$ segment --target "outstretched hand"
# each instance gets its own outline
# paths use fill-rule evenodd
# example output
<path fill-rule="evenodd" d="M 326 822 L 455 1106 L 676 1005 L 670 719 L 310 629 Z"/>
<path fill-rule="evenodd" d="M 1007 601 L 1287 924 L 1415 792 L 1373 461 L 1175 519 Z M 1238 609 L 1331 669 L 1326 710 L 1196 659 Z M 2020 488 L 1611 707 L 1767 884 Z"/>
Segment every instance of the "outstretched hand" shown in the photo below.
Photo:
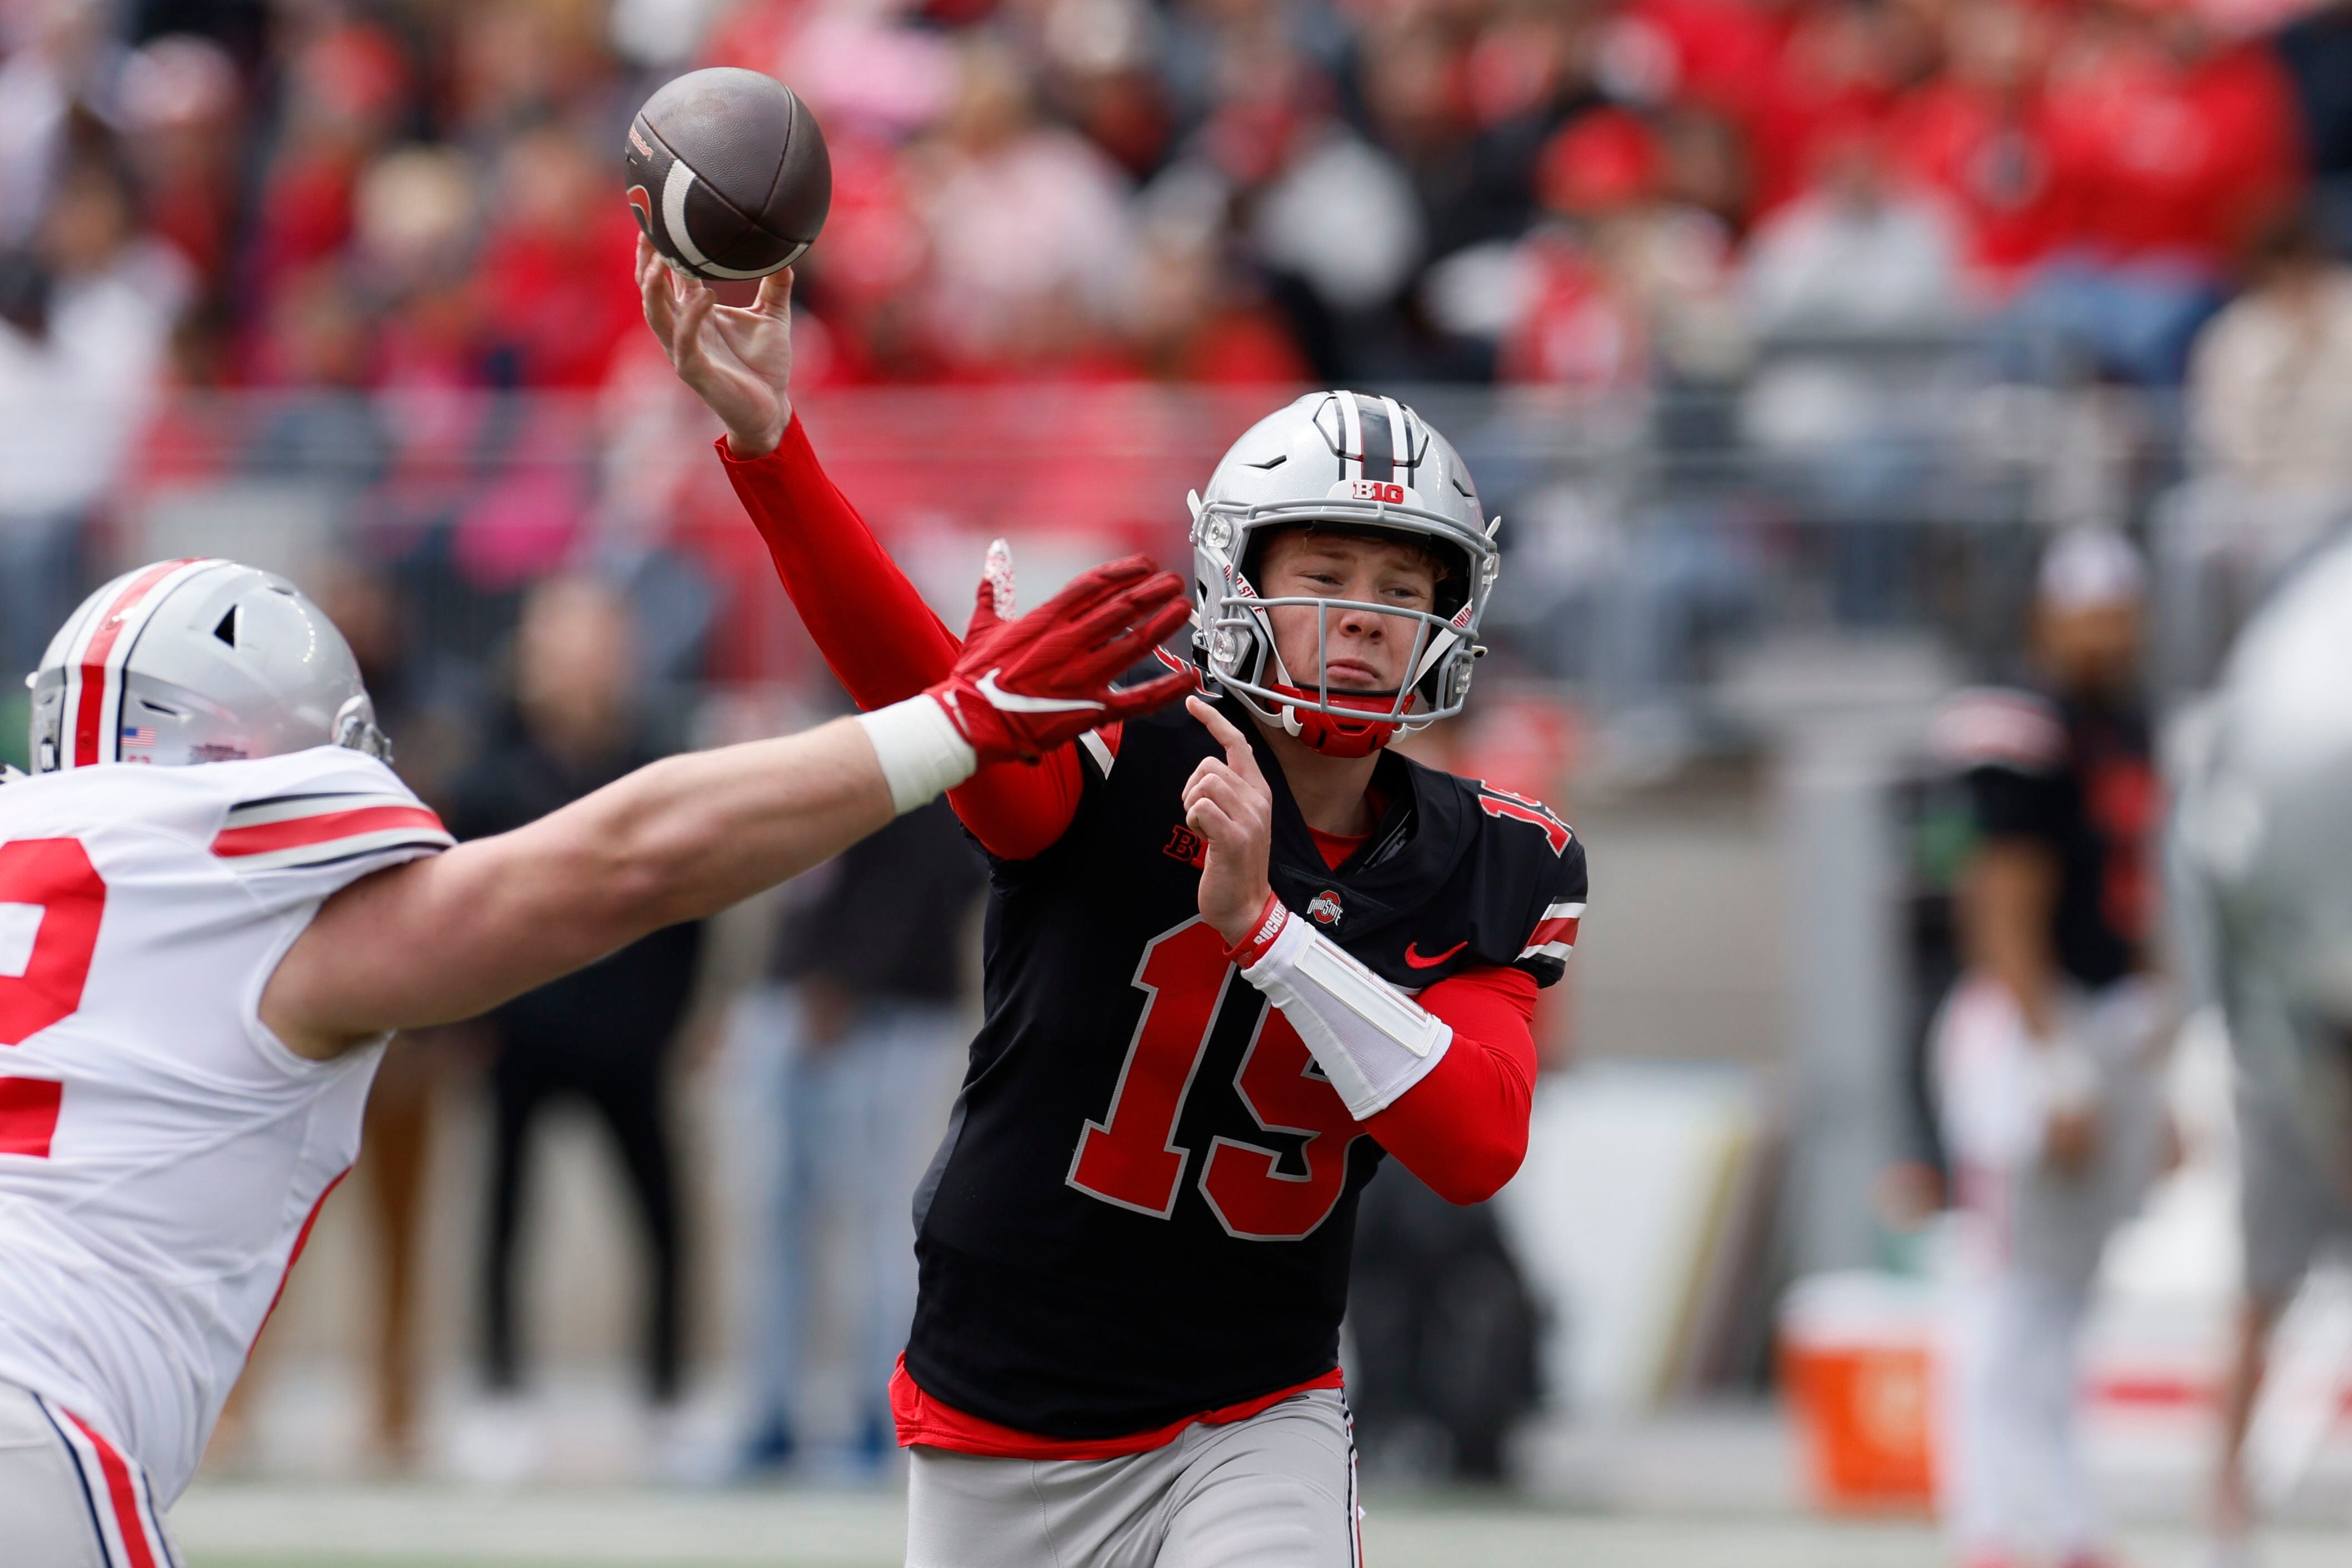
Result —
<path fill-rule="evenodd" d="M 724 306 L 710 288 L 672 268 L 642 235 L 637 243 L 635 272 L 646 319 L 681 379 L 717 413 L 727 428 L 730 448 L 738 458 L 751 459 L 773 450 L 789 426 L 792 412 L 788 393 L 792 359 L 790 313 L 793 271 L 787 268 L 761 278 L 756 300 L 748 307 Z"/>
<path fill-rule="evenodd" d="M 1181 796 L 1187 828 L 1205 841 L 1206 856 L 1197 898 L 1202 916 L 1223 936 L 1229 946 L 1238 946 L 1256 924 L 1271 894 L 1269 880 L 1272 794 L 1247 737 L 1211 704 L 1195 695 L 1187 702 L 1188 712 L 1206 727 L 1225 755 L 1202 758 L 1187 782 Z"/>
<path fill-rule="evenodd" d="M 1149 712 L 1171 701 L 1193 683 L 1190 674 L 1171 674 L 1124 690 L 1112 685 L 1122 673 L 1145 659 L 1190 613 L 1182 580 L 1171 572 L 1155 572 L 1149 559 L 1138 555 L 1084 572 L 1040 608 L 1016 619 L 1003 618 L 1010 604 L 1009 562 L 1000 566 L 992 550 L 991 573 L 983 579 L 966 642 L 950 677 L 930 690 L 984 766 L 1004 760 L 1035 761 L 1089 730 Z"/>

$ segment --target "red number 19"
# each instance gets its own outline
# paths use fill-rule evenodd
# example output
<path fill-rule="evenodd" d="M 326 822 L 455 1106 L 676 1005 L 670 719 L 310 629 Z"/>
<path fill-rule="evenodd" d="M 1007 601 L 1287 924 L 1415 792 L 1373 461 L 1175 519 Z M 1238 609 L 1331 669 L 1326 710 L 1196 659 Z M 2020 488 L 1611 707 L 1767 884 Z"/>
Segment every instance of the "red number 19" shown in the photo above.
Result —
<path fill-rule="evenodd" d="M 1196 918 L 1149 943 L 1132 982 L 1149 997 L 1104 1120 L 1085 1123 L 1067 1178 L 1071 1186 L 1104 1201 L 1164 1219 L 1174 1210 L 1190 1151 L 1175 1143 L 1176 1128 L 1217 1018 L 1223 1009 L 1236 972 L 1224 957 L 1224 944 L 1216 930 Z M 1245 1239 L 1297 1239 L 1319 1228 L 1345 1187 L 1348 1147 L 1361 1132 L 1327 1081 L 1315 1074 L 1305 1044 L 1280 1012 L 1254 997 L 1262 1016 L 1234 1081 L 1234 1088 L 1262 1130 L 1304 1135 L 1305 1176 L 1282 1175 L 1279 1150 L 1216 1136 L 1199 1178 L 1203 1196 L 1227 1232 Z"/>

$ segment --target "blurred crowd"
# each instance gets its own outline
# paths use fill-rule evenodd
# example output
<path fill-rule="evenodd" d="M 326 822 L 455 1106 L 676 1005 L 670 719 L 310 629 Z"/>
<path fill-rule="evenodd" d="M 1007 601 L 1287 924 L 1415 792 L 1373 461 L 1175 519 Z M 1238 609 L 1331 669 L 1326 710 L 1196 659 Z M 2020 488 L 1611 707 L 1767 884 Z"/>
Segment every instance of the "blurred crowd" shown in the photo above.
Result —
<path fill-rule="evenodd" d="M 745 65 L 793 83 L 820 112 L 836 171 L 835 210 L 801 294 L 824 329 L 808 377 L 845 382 L 1156 377 L 1218 382 L 1496 379 L 1606 386 L 1722 371 L 1748 335 L 1786 330 L 1933 330 L 1998 312 L 2066 324 L 2105 368 L 2145 380 L 2179 379 L 2189 332 L 2231 288 L 2279 219 L 2314 189 L 2339 245 L 2352 223 L 2352 19 L 2284 0 L 516 0 L 466 6 L 320 0 L 13 0 L 0 105 L 17 132 L 0 166 L 1 315 L 97 379 L 152 370 L 207 387 L 595 387 L 630 331 L 629 214 L 614 197 L 619 130 L 653 85 L 695 64 Z"/>

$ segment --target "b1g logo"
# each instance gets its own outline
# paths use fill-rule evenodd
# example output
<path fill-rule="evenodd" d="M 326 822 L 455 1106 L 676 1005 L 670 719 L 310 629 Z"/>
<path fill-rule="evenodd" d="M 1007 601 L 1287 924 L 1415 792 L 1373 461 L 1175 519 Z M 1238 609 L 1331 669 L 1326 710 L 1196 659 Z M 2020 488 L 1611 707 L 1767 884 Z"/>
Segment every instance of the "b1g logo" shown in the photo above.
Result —
<path fill-rule="evenodd" d="M 1330 889 L 1318 894 L 1309 904 L 1307 912 L 1310 917 L 1322 925 L 1329 926 L 1337 924 L 1343 916 L 1343 908 L 1338 894 Z"/>
<path fill-rule="evenodd" d="M 1407 498 L 1405 486 L 1395 483 L 1365 479 L 1347 481 L 1350 498 L 1396 505 L 1403 505 Z"/>

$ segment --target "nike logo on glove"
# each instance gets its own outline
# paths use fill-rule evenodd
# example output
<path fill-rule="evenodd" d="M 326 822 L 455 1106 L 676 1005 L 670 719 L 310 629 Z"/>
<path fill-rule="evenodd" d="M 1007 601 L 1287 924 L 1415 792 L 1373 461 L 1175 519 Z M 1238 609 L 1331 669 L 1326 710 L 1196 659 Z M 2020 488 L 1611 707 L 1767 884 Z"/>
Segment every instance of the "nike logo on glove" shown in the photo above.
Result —
<path fill-rule="evenodd" d="M 1439 966 L 1466 946 L 1466 939 L 1435 956 L 1424 956 L 1418 953 L 1416 944 L 1410 943 L 1403 956 L 1408 966 L 1416 968 L 1426 968 Z"/>
<path fill-rule="evenodd" d="M 997 709 L 1008 712 L 1042 713 L 1102 709 L 1106 706 L 1099 701 L 1025 696 L 1004 690 L 996 683 L 1002 668 L 990 670 L 974 684 L 977 692 Z"/>

